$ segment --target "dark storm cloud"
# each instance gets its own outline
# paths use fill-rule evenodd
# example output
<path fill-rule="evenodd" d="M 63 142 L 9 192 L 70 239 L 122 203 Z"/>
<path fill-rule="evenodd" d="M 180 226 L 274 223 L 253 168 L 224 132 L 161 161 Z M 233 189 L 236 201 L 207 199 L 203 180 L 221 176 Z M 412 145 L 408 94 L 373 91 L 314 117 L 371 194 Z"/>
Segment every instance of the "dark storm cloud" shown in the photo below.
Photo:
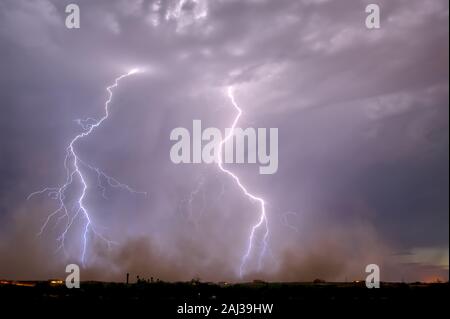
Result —
<path fill-rule="evenodd" d="M 118 243 L 108 250 L 104 243 L 93 241 L 89 256 L 90 265 L 84 274 L 91 279 L 122 280 L 124 272 L 181 281 L 196 276 L 209 280 L 235 280 L 240 260 L 246 248 L 249 226 L 258 217 L 256 207 L 240 194 L 233 183 L 210 166 L 175 166 L 169 161 L 170 131 L 177 126 L 191 127 L 193 119 L 201 119 L 207 126 L 228 127 L 233 115 L 223 88 L 231 83 L 236 89 L 236 98 L 245 111 L 241 126 L 279 127 L 280 161 L 278 174 L 259 177 L 256 167 L 234 167 L 252 191 L 267 199 L 271 230 L 270 251 L 261 273 L 254 273 L 255 262 L 249 264 L 249 276 L 277 280 L 307 280 L 319 277 L 331 280 L 361 278 L 366 264 L 379 263 L 386 278 L 397 281 L 403 277 L 413 280 L 445 275 L 448 264 L 441 261 L 448 255 L 448 9 L 447 1 L 379 1 L 382 9 L 382 29 L 369 31 L 364 27 L 366 1 L 260 0 L 187 1 L 177 12 L 177 1 L 77 1 L 81 9 L 81 30 L 66 30 L 64 8 L 69 1 L 1 1 L 0 6 L 0 107 L 0 218 L 1 224 L 0 277 L 45 278 L 61 273 L 64 263 L 78 260 L 76 246 L 73 255 L 55 254 L 57 227 L 37 239 L 35 235 L 54 203 L 42 196 L 27 202 L 26 195 L 47 185 L 62 183 L 64 147 L 79 129 L 74 119 L 100 116 L 106 95 L 105 87 L 117 76 L 137 66 L 148 70 L 122 83 L 115 93 L 110 120 L 79 146 L 80 156 L 136 189 L 148 192 L 147 197 L 108 190 L 108 202 L 97 196 L 89 197 L 89 207 L 95 207 L 95 220 L 105 235 Z M 206 181 L 189 208 L 186 200 L 202 178 Z M 44 255 L 48 264 L 38 262 Z"/>

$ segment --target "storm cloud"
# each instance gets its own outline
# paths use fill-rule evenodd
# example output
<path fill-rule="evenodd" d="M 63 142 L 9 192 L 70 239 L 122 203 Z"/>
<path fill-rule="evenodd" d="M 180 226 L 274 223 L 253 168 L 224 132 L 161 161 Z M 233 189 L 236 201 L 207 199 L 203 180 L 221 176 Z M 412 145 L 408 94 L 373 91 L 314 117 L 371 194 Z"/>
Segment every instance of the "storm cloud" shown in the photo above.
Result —
<path fill-rule="evenodd" d="M 257 265 L 258 244 L 246 267 L 244 280 L 257 278 L 276 281 L 361 279 L 367 264 L 380 264 L 382 280 L 448 280 L 449 189 L 448 56 L 448 2 L 443 0 L 381 0 L 381 29 L 367 30 L 365 8 L 369 1 L 291 0 L 200 0 L 194 1 L 118 0 L 76 1 L 81 11 L 81 29 L 66 29 L 64 7 L 73 1 L 39 0 L 5 0 L 0 5 L 0 278 L 45 279 L 64 275 L 65 264 L 80 261 L 79 231 L 69 233 L 66 253 L 57 249 L 61 224 L 53 220 L 42 235 L 36 236 L 49 213 L 58 205 L 45 195 L 26 199 L 29 194 L 44 187 L 61 185 L 65 176 L 63 162 L 68 141 L 81 131 L 75 119 L 101 117 L 108 87 L 117 76 L 137 67 L 146 70 L 122 82 L 114 92 L 110 118 L 91 136 L 77 146 L 80 157 L 137 190 L 147 192 L 147 196 L 107 188 L 105 200 L 98 189 L 85 199 L 100 233 L 114 243 L 110 245 L 92 235 L 81 279 L 124 280 L 125 273 L 168 280 L 238 280 L 239 265 L 246 250 L 250 228 L 258 220 L 258 206 L 243 195 L 232 181 L 213 165 L 174 165 L 170 159 L 170 132 L 177 127 L 191 127 L 194 119 L 223 131 L 236 116 L 224 89 L 232 84 L 236 100 L 244 111 L 239 127 L 279 128 L 279 169 L 275 175 L 258 175 L 258 165 L 228 165 L 251 190 L 266 200 L 270 230 L 269 247 L 259 271 Z"/>

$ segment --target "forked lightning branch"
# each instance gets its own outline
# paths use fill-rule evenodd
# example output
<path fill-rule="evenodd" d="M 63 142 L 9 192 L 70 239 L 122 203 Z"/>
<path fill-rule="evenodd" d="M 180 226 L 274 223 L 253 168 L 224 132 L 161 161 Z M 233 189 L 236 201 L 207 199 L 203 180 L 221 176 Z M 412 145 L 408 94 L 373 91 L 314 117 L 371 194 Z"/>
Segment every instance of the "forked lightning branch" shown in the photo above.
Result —
<path fill-rule="evenodd" d="M 104 115 L 98 120 L 91 118 L 75 121 L 81 126 L 81 132 L 74 137 L 66 146 L 66 155 L 63 162 L 65 170 L 65 180 L 62 185 L 55 187 L 48 187 L 29 195 L 28 199 L 39 194 L 46 194 L 58 203 L 57 209 L 48 214 L 40 230 L 41 235 L 51 222 L 56 226 L 62 224 L 62 229 L 57 239 L 58 245 L 58 250 L 66 251 L 65 247 L 69 232 L 75 232 L 79 239 L 78 246 L 81 252 L 80 261 L 85 264 L 88 252 L 88 243 L 97 237 L 109 244 L 113 243 L 98 231 L 92 217 L 94 209 L 86 204 L 86 199 L 90 193 L 97 188 L 104 194 L 106 187 L 119 188 L 134 193 L 146 194 L 138 191 L 108 175 L 98 168 L 91 165 L 81 158 L 77 151 L 77 145 L 97 129 L 108 119 L 110 112 L 109 108 L 113 97 L 113 89 L 117 88 L 121 80 L 143 71 L 134 69 L 116 78 L 111 86 L 107 87 L 108 97 L 104 105 Z M 219 129 L 213 128 L 207 128 L 202 134 L 201 121 L 193 120 L 192 162 L 214 164 L 225 174 L 235 182 L 238 190 L 251 201 L 257 203 L 259 207 L 259 211 L 256 222 L 250 229 L 247 247 L 243 255 L 239 269 L 239 276 L 243 276 L 248 259 L 254 255 L 255 239 L 257 231 L 263 231 L 262 243 L 257 247 L 262 247 L 258 254 L 258 269 L 262 267 L 263 258 L 267 249 L 269 230 L 264 198 L 251 193 L 243 184 L 237 175 L 225 168 L 224 164 L 235 163 L 257 163 L 257 158 L 260 165 L 259 169 L 261 174 L 274 174 L 278 169 L 278 129 L 274 128 L 270 129 L 269 139 L 267 139 L 267 130 L 250 128 L 243 130 L 237 127 L 238 122 L 242 115 L 242 111 L 235 100 L 231 86 L 228 90 L 228 97 L 236 112 L 232 112 L 234 119 L 230 128 L 226 129 L 223 138 Z M 170 154 L 173 163 L 191 163 L 191 142 L 189 130 L 182 128 L 177 128 L 172 131 L 170 139 L 178 142 L 172 147 Z M 97 185 L 92 185 L 88 174 L 96 175 Z M 203 141 L 207 141 L 206 145 L 202 148 Z M 265 144 L 270 140 L 270 148 Z M 81 229 L 78 223 L 79 219 L 82 223 Z"/>

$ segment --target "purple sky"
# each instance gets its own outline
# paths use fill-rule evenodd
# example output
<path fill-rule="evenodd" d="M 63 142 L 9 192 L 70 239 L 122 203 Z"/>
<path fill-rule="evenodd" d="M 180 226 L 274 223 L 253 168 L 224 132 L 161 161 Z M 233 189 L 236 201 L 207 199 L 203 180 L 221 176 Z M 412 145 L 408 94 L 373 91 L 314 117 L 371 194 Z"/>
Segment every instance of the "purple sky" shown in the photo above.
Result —
<path fill-rule="evenodd" d="M 100 239 L 91 238 L 82 279 L 123 280 L 125 272 L 169 280 L 187 280 L 197 276 L 205 280 L 238 280 L 239 263 L 246 248 L 250 227 L 258 219 L 258 206 L 246 199 L 233 182 L 211 165 L 174 165 L 169 158 L 171 130 L 177 127 L 191 128 L 193 119 L 202 119 L 202 125 L 227 128 L 236 116 L 224 89 L 233 84 L 236 100 L 244 111 L 239 127 L 275 127 L 279 129 L 279 169 L 275 175 L 258 175 L 258 165 L 228 165 L 254 193 L 265 198 L 270 228 L 269 250 L 258 273 L 255 254 L 247 265 L 246 279 L 287 280 L 347 280 L 364 278 L 366 264 L 380 264 L 382 280 L 448 280 L 449 223 L 448 0 L 381 0 L 381 30 L 368 30 L 365 26 L 365 6 L 373 1 L 294 0 L 187 0 L 178 12 L 177 1 L 133 0 L 100 1 L 2 0 L 0 8 L 0 278 L 43 279 L 63 276 L 66 263 L 79 263 L 81 222 L 68 236 L 68 253 L 55 252 L 61 227 L 53 222 L 41 236 L 36 236 L 48 213 L 58 205 L 45 195 L 26 200 L 29 192 L 63 183 L 65 146 L 81 129 L 74 120 L 87 117 L 100 118 L 107 95 L 105 88 L 118 76 L 137 66 L 148 71 L 126 79 L 114 93 L 110 117 L 98 131 L 77 146 L 81 158 L 138 190 L 149 192 L 147 197 L 108 188 L 106 201 L 95 188 L 85 201 L 101 234 L 117 243 L 108 248 Z M 66 30 L 64 8 L 71 1 L 81 8 L 81 29 Z"/>

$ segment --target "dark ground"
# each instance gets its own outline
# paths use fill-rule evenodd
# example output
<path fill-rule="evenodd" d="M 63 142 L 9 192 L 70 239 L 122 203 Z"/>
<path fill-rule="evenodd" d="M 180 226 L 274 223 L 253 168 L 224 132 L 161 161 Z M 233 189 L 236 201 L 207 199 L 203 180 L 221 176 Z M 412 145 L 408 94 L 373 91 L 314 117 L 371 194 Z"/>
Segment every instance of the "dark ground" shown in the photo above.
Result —
<path fill-rule="evenodd" d="M 178 306 L 191 305 L 212 305 L 212 311 L 207 318 L 300 318 L 309 311 L 318 315 L 344 313 L 353 317 L 364 317 L 371 314 L 382 314 L 386 311 L 396 311 L 404 315 L 411 314 L 425 313 L 427 318 L 433 318 L 431 314 L 446 309 L 449 283 L 423 284 L 382 283 L 380 289 L 367 289 L 364 282 L 360 283 L 278 283 L 218 284 L 194 282 L 186 283 L 167 283 L 163 282 L 130 284 L 89 282 L 82 282 L 80 289 L 67 289 L 64 284 L 51 284 L 47 282 L 3 282 L 0 286 L 0 306 L 2 311 L 9 309 L 16 311 L 37 313 L 43 311 L 49 315 L 57 313 L 61 314 L 60 310 L 74 314 L 95 311 L 106 313 L 123 314 L 148 318 L 166 318 L 170 317 L 187 318 L 204 318 L 204 314 L 190 315 L 177 315 Z M 230 311 L 229 305 L 244 304 L 273 304 L 272 314 L 237 314 L 234 310 L 227 314 L 222 314 L 223 304 L 227 304 L 227 311 Z"/>

